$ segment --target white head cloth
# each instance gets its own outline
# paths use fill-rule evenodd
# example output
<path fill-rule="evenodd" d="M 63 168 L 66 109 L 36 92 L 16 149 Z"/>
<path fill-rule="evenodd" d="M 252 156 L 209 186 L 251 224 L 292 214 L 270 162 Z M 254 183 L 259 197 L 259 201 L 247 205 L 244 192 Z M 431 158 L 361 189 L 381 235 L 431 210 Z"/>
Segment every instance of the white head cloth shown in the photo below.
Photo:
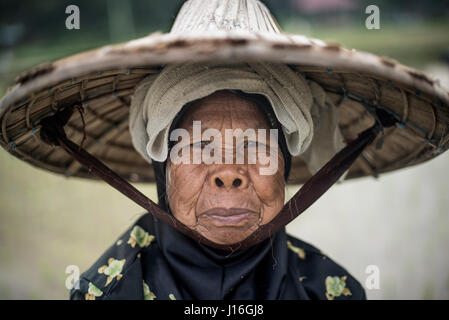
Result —
<path fill-rule="evenodd" d="M 262 94 L 268 99 L 278 120 L 282 126 L 288 149 L 292 156 L 302 155 L 312 175 L 345 145 L 339 129 L 337 110 L 324 91 L 317 83 L 306 80 L 302 74 L 295 71 L 286 65 L 266 63 L 232 64 L 208 63 L 187 63 L 166 66 L 160 74 L 147 77 L 138 86 L 131 102 L 130 119 L 130 130 L 134 147 L 150 164 L 152 159 L 161 162 L 167 160 L 168 150 L 169 129 L 175 117 L 185 104 L 207 96 L 219 90 L 233 89 L 249 93 Z"/>

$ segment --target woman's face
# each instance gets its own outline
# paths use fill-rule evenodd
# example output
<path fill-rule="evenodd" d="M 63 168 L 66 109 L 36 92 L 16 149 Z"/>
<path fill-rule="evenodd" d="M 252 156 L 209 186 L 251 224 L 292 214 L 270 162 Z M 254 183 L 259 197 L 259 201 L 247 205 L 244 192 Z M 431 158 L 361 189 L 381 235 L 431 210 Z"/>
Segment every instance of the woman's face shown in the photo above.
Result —
<path fill-rule="evenodd" d="M 171 156 L 167 162 L 167 189 L 170 208 L 176 218 L 208 239 L 219 244 L 231 244 L 243 240 L 262 225 L 268 223 L 279 213 L 284 203 L 284 160 L 276 140 L 272 139 L 270 144 L 270 128 L 265 116 L 256 104 L 239 97 L 231 92 L 220 91 L 200 100 L 189 107 L 178 127 L 189 132 L 189 141 L 180 142 L 183 152 L 189 153 L 194 158 L 194 153 L 199 153 L 206 148 L 214 145 L 212 156 L 221 149 L 222 163 L 205 161 L 187 164 L 174 161 Z M 248 160 L 248 149 L 261 147 L 261 135 L 254 137 L 244 137 L 243 133 L 248 129 L 266 129 L 265 141 L 267 156 L 275 157 L 277 164 L 272 174 L 261 174 L 261 169 L 269 167 L 266 161 L 263 165 L 258 156 L 255 162 Z M 201 132 L 210 129 L 217 129 L 221 136 L 221 140 L 196 136 L 193 121 L 201 121 Z M 239 133 L 244 143 L 245 155 L 243 161 L 236 161 L 240 149 L 237 146 Z M 225 129 L 241 129 L 234 132 L 236 139 L 226 139 Z M 226 154 L 232 154 L 232 163 L 225 159 Z"/>

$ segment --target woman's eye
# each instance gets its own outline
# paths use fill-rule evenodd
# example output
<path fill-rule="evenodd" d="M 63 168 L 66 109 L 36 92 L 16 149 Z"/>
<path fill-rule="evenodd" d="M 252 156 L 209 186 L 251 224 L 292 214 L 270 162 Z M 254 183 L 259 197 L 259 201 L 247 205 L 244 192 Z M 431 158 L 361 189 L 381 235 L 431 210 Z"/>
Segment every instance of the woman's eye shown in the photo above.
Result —
<path fill-rule="evenodd" d="M 246 148 L 255 146 L 255 143 L 252 141 L 245 141 L 244 143 L 244 147 Z"/>
<path fill-rule="evenodd" d="M 245 145 L 244 143 L 245 148 L 251 148 L 256 147 L 261 144 L 256 141 L 245 141 Z"/>
<path fill-rule="evenodd" d="M 199 142 L 195 142 L 191 144 L 191 147 L 196 148 L 200 148 L 202 149 L 210 143 L 210 141 L 197 141 Z"/>

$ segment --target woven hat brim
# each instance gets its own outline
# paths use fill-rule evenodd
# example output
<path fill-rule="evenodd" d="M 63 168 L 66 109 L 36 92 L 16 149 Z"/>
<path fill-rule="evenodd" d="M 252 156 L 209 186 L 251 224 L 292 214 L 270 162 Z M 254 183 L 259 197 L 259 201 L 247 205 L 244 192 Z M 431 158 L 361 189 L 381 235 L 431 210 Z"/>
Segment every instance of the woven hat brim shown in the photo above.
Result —
<path fill-rule="evenodd" d="M 137 84 L 148 75 L 158 73 L 164 65 L 173 63 L 219 61 L 238 62 L 263 61 L 289 64 L 323 87 L 338 109 L 342 134 L 349 141 L 355 139 L 360 132 L 374 124 L 373 108 L 381 108 L 399 121 L 397 126 L 385 129 L 373 144 L 367 148 L 350 169 L 346 179 L 374 175 L 421 163 L 440 154 L 449 148 L 449 94 L 437 81 L 418 71 L 401 65 L 391 59 L 353 50 L 298 35 L 235 32 L 197 33 L 189 34 L 155 34 L 123 44 L 105 47 L 42 65 L 18 77 L 17 84 L 0 100 L 1 145 L 12 154 L 38 167 L 68 176 L 94 178 L 62 149 L 48 146 L 39 138 L 40 120 L 69 105 L 78 104 L 84 108 L 85 128 L 79 113 L 73 115 L 66 127 L 67 136 L 78 143 L 82 141 L 84 129 L 87 137 L 84 143 L 86 149 L 126 179 L 135 182 L 154 182 L 154 174 L 148 163 L 133 148 L 128 126 L 128 115 L 131 98 Z M 311 175 L 300 157 L 293 157 L 289 184 L 303 184 Z"/>

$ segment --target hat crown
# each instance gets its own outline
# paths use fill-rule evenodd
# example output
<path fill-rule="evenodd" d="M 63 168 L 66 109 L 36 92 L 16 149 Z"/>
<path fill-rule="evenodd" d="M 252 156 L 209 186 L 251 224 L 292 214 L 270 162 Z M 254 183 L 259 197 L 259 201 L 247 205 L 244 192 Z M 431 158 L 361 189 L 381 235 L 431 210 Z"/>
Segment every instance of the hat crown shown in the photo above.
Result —
<path fill-rule="evenodd" d="M 183 5 L 177 17 L 171 30 L 171 33 L 181 33 L 195 31 L 203 32 L 232 31 L 261 32 L 276 33 L 282 32 L 277 22 L 265 5 L 261 2 L 257 0 L 188 0 Z"/>

